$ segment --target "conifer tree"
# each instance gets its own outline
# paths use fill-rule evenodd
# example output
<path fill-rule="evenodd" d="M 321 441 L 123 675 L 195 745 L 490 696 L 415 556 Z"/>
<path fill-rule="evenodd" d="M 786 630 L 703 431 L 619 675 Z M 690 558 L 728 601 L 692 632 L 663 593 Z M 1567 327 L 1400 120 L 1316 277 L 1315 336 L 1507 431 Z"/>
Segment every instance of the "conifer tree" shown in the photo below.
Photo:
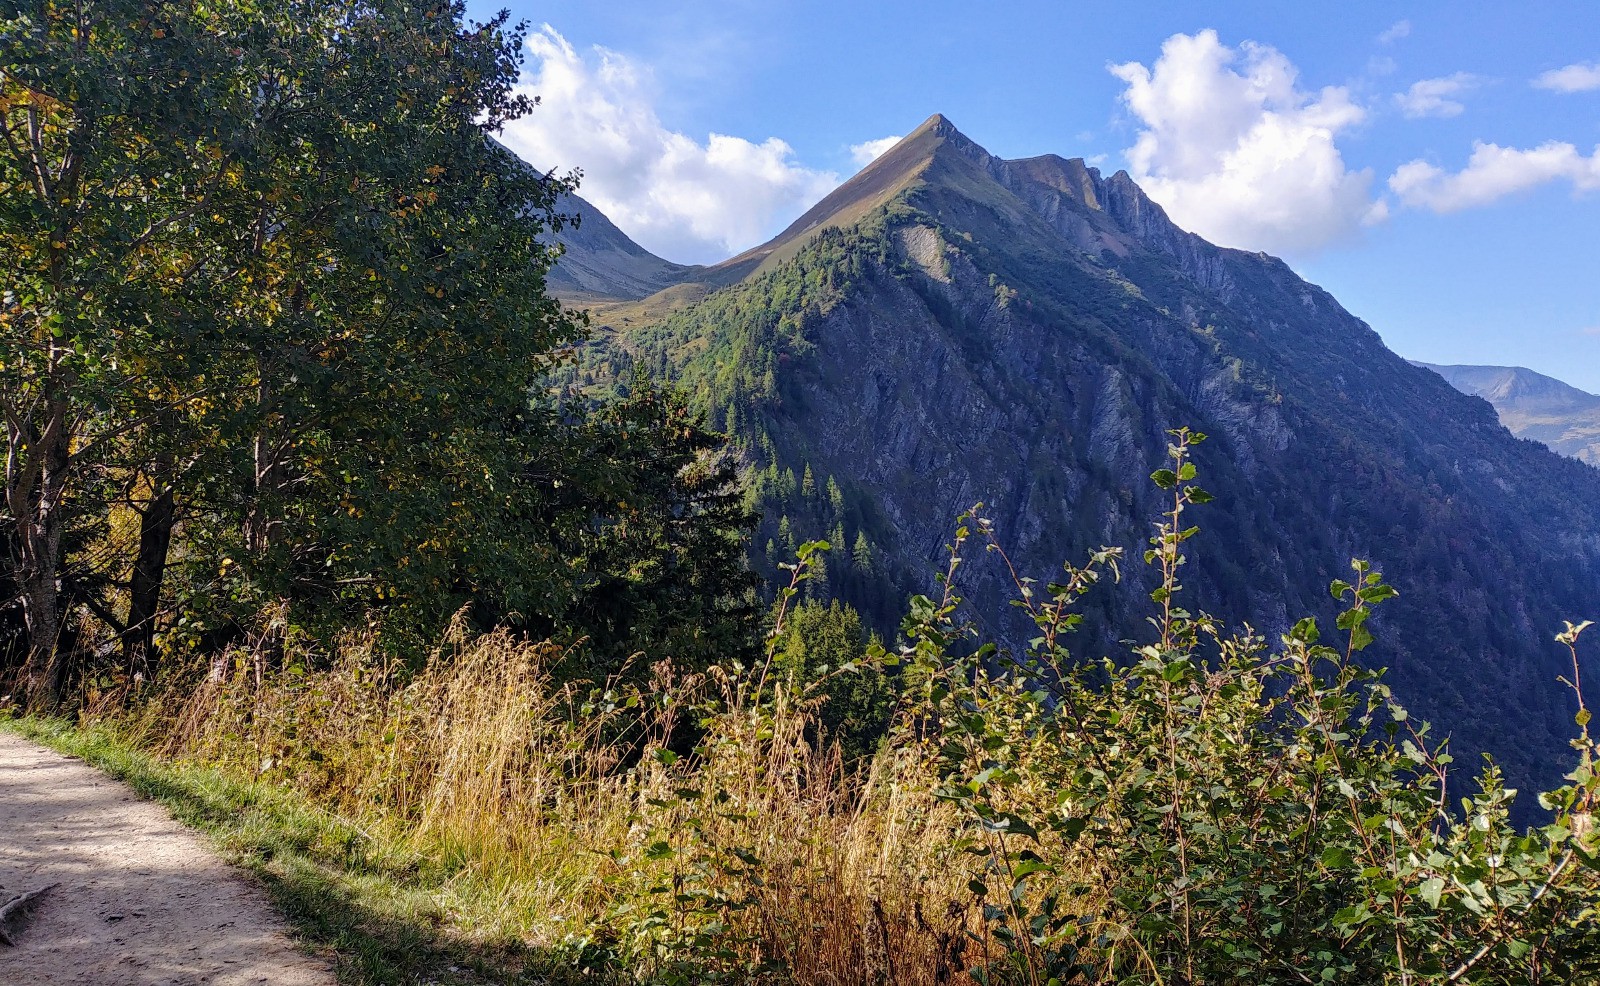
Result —
<path fill-rule="evenodd" d="M 844 512 L 844 499 L 842 490 L 834 477 L 830 475 L 825 487 L 832 519 L 836 521 L 842 521 Z M 842 549 L 843 541 L 837 542 Z"/>
<path fill-rule="evenodd" d="M 874 573 L 874 562 L 872 549 L 863 532 L 858 530 L 852 552 L 852 562 L 857 571 L 865 576 Z"/>

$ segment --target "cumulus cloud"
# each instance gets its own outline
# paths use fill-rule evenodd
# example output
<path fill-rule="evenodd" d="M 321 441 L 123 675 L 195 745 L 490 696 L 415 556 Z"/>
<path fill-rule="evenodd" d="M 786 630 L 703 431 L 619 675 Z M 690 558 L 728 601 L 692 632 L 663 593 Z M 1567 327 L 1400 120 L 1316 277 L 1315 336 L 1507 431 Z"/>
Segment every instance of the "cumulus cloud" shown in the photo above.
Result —
<path fill-rule="evenodd" d="M 1409 36 L 1412 26 L 1409 20 L 1399 20 L 1377 36 L 1377 43 L 1387 45 Z"/>
<path fill-rule="evenodd" d="M 1296 67 L 1276 49 L 1247 41 L 1235 50 L 1222 44 L 1213 30 L 1174 35 L 1163 44 L 1161 56 L 1150 69 L 1137 62 L 1110 66 L 1110 71 L 1128 85 L 1121 100 L 1143 125 L 1135 144 L 1125 152 L 1134 178 L 1180 225 L 1223 245 L 1292 255 L 1310 253 L 1385 217 L 1385 207 L 1370 197 L 1371 171 L 1347 169 L 1335 141 L 1339 133 L 1362 122 L 1366 114 L 1343 87 L 1326 87 L 1313 94 L 1298 89 Z"/>
<path fill-rule="evenodd" d="M 1474 88 L 1480 82 L 1475 75 L 1462 72 L 1446 77 L 1421 80 L 1412 84 L 1406 92 L 1395 95 L 1394 100 L 1407 118 L 1439 117 L 1446 118 L 1459 115 L 1465 108 L 1462 103 L 1451 98 Z"/>
<path fill-rule="evenodd" d="M 1562 93 L 1574 93 L 1600 89 L 1600 63 L 1577 63 L 1561 68 L 1544 72 L 1532 81 L 1534 86 Z"/>
<path fill-rule="evenodd" d="M 1426 161 L 1415 160 L 1400 166 L 1388 180 L 1388 185 L 1404 205 L 1445 213 L 1488 204 L 1509 195 L 1554 181 L 1567 180 L 1579 191 L 1600 190 L 1600 148 L 1586 158 L 1570 143 L 1550 141 L 1531 149 L 1508 148 L 1491 143 L 1477 142 L 1466 167 L 1459 172 L 1449 173 Z"/>
<path fill-rule="evenodd" d="M 864 167 L 893 147 L 904 138 L 900 135 L 894 135 L 851 145 L 850 150 L 853 161 L 859 167 Z"/>
<path fill-rule="evenodd" d="M 531 61 L 520 88 L 541 98 L 541 106 L 508 126 L 500 138 L 517 154 L 541 169 L 582 168 L 580 193 L 647 249 L 677 261 L 714 262 L 761 242 L 838 184 L 838 175 L 801 166 L 789 144 L 773 136 L 758 144 L 741 137 L 712 133 L 703 142 L 666 128 L 655 113 L 648 69 L 618 53 L 597 47 L 586 58 L 547 24 L 526 40 Z"/>

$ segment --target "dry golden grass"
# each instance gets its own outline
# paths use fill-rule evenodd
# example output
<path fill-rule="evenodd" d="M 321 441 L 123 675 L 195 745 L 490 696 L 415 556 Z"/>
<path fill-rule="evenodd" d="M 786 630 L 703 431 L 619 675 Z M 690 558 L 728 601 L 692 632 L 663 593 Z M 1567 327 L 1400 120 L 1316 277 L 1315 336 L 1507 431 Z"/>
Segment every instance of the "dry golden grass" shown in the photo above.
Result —
<path fill-rule="evenodd" d="M 89 716 L 141 748 L 173 761 L 217 767 L 235 776 L 291 789 L 367 837 L 366 854 L 405 867 L 448 872 L 436 910 L 459 936 L 565 950 L 576 963 L 643 980 L 694 981 L 697 974 L 755 978 L 764 964 L 782 964 L 786 981 L 809 984 L 962 982 L 975 958 L 967 857 L 954 850 L 960 819 L 934 797 L 928 754 L 914 744 L 890 745 L 868 764 L 847 766 L 833 748 L 819 748 L 804 702 L 782 690 L 756 704 L 748 676 L 720 672 L 681 680 L 661 666 L 639 690 L 562 682 L 556 672 L 566 655 L 560 648 L 492 634 L 468 640 L 457 633 L 416 672 L 381 657 L 368 640 L 349 640 L 323 669 L 267 671 L 246 651 L 185 676 L 129 707 L 107 702 Z M 688 721 L 700 724 L 695 752 L 676 757 L 665 745 Z"/>

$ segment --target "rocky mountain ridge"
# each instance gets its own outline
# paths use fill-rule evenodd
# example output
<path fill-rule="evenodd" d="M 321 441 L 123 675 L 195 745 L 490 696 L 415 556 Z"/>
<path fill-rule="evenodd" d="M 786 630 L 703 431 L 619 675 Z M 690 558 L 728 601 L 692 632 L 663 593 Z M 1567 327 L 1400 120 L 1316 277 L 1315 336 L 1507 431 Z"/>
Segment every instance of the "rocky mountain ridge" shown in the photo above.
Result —
<path fill-rule="evenodd" d="M 1191 518 L 1205 529 L 1185 576 L 1187 605 L 1272 635 L 1307 613 L 1333 624 L 1327 585 L 1360 556 L 1381 565 L 1404 594 L 1378 622 L 1381 643 L 1370 652 L 1414 711 L 1454 736 L 1458 762 L 1492 748 L 1518 782 L 1548 784 L 1564 767 L 1572 705 L 1551 635 L 1600 597 L 1600 472 L 1509 436 L 1488 406 L 1390 352 L 1372 329 L 1274 257 L 1217 247 L 1176 227 L 1124 172 L 1107 177 L 1074 158 L 997 159 L 936 115 L 771 242 L 624 309 L 597 310 L 598 333 L 577 382 L 594 386 L 618 360 L 640 364 L 690 390 L 716 426 L 728 430 L 750 467 L 754 499 L 765 516 L 758 538 L 758 567 L 807 537 L 831 537 L 857 549 L 829 563 L 828 585 L 889 631 L 908 591 L 931 590 L 957 515 L 980 500 L 1019 571 L 1042 581 L 1102 543 L 1140 553 L 1161 505 L 1145 476 L 1163 462 L 1168 428 L 1188 425 L 1213 435 L 1198 458 L 1204 482 L 1220 499 Z M 962 590 L 982 631 L 1016 647 L 1032 633 L 1007 603 L 1016 591 L 996 555 L 977 550 L 963 571 Z M 1131 563 L 1121 584 L 1090 597 L 1084 656 L 1111 652 L 1147 615 L 1151 573 Z"/>

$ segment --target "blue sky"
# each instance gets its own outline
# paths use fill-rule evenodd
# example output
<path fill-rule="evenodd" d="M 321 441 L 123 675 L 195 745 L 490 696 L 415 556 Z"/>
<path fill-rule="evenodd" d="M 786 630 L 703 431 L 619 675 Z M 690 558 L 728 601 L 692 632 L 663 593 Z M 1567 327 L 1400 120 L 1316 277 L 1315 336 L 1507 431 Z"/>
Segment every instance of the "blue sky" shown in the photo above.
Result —
<path fill-rule="evenodd" d="M 643 245 L 675 261 L 713 262 L 769 237 L 869 158 L 871 151 L 939 111 L 992 153 L 1011 158 L 1051 152 L 1087 158 L 1107 173 L 1126 168 L 1182 224 L 1226 245 L 1277 253 L 1371 324 L 1402 355 L 1437 362 L 1524 365 L 1600 393 L 1600 12 L 1592 2 L 1339 4 L 1125 2 L 1092 7 L 1056 2 L 825 2 L 555 0 L 511 6 L 532 28 L 525 80 L 544 104 L 505 135 L 509 144 L 541 167 L 581 167 L 586 175 L 581 192 Z"/>

